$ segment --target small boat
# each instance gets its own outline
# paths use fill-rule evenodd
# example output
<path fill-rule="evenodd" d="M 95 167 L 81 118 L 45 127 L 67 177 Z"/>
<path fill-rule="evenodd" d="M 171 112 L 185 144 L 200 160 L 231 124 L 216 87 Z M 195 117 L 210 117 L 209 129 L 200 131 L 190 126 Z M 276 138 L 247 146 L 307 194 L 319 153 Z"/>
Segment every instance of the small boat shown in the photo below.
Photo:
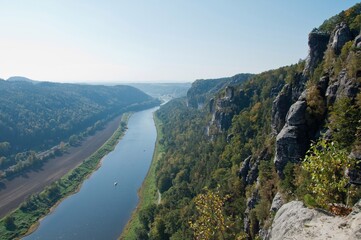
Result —
<path fill-rule="evenodd" d="M 116 182 L 114 182 L 114 186 L 117 186 L 118 183 Z"/>

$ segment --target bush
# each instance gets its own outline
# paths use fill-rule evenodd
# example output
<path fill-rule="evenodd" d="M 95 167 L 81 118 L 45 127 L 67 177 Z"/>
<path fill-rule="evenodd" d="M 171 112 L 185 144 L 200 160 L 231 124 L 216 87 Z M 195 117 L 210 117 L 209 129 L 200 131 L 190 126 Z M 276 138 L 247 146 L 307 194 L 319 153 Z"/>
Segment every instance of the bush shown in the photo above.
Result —
<path fill-rule="evenodd" d="M 313 193 L 316 203 L 320 206 L 326 208 L 331 204 L 336 203 L 346 203 L 346 196 L 347 190 L 345 187 L 349 180 L 345 173 L 347 169 L 352 168 L 353 162 L 348 156 L 347 152 L 343 149 L 342 150 L 336 142 L 328 142 L 324 139 L 322 139 L 317 142 L 312 144 L 306 155 L 304 162 L 302 164 L 302 168 L 308 172 L 309 172 L 311 179 L 309 190 Z"/>

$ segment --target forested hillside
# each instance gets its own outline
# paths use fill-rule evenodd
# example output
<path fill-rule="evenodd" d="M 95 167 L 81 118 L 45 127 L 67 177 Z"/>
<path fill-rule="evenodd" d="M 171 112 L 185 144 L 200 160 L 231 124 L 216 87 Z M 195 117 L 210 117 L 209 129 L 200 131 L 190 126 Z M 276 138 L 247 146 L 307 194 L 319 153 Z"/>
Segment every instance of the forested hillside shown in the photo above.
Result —
<path fill-rule="evenodd" d="M 75 142 L 82 137 L 92 133 L 102 127 L 106 121 L 125 111 L 136 110 L 156 105 L 158 101 L 147 95 L 134 87 L 126 86 L 98 86 L 41 82 L 15 81 L 8 81 L 0 80 L 0 169 L 7 169 L 13 165 L 26 161 L 34 162 L 36 158 L 33 151 L 47 150 L 61 142 Z"/>
<path fill-rule="evenodd" d="M 182 97 L 186 96 L 187 92 L 191 86 L 191 83 L 130 83 L 129 85 L 137 88 L 151 96 L 152 96 L 156 98 L 165 98 L 165 99 Z"/>
<path fill-rule="evenodd" d="M 328 20 L 309 34 L 309 57 L 296 64 L 258 74 L 236 84 L 223 84 L 222 79 L 201 82 L 206 86 L 202 92 L 198 91 L 200 82 L 196 81 L 188 92 L 188 98 L 174 100 L 161 107 L 157 114 L 161 122 L 162 137 L 159 141 L 165 151 L 157 165 L 156 183 L 162 197 L 160 204 L 150 205 L 140 212 L 139 217 L 142 226 L 138 230 L 137 239 L 170 239 L 174 240 L 195 239 L 283 239 L 270 233 L 274 215 L 284 203 L 296 199 L 302 200 L 307 206 L 322 208 L 334 214 L 348 214 L 353 204 L 361 198 L 361 188 L 353 183 L 360 182 L 361 136 L 361 34 L 361 3 Z M 214 86 L 221 86 L 214 92 Z"/>

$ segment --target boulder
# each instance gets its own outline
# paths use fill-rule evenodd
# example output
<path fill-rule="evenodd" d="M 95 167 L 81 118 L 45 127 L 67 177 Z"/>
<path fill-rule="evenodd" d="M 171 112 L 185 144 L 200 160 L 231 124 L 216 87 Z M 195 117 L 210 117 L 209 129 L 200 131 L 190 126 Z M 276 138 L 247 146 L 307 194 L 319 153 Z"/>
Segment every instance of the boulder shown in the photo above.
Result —
<path fill-rule="evenodd" d="M 288 125 L 293 126 L 297 126 L 306 124 L 306 117 L 305 119 L 306 110 L 307 106 L 306 101 L 297 101 L 291 106 L 287 114 L 286 121 Z"/>
<path fill-rule="evenodd" d="M 283 177 L 283 170 L 285 166 L 288 162 L 300 162 L 304 156 L 309 146 L 310 142 L 308 135 L 308 128 L 304 125 L 294 126 L 290 126 L 286 124 L 285 126 L 277 136 L 276 141 L 276 149 L 274 161 L 277 172 L 282 179 Z"/>
<path fill-rule="evenodd" d="M 306 208 L 301 201 L 292 201 L 282 206 L 275 215 L 270 232 L 266 239 L 276 240 L 287 239 L 309 240 L 310 239 L 345 239 L 352 240 L 361 239 L 361 221 L 360 202 L 354 207 L 354 211 L 349 214 L 346 218 L 332 215 L 320 210 Z"/>

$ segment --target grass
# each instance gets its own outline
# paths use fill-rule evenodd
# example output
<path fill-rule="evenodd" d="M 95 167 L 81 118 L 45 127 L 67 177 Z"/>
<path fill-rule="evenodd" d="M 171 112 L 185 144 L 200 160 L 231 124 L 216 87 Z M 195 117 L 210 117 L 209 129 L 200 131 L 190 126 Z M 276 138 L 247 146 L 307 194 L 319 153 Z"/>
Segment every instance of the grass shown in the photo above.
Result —
<path fill-rule="evenodd" d="M 141 226 L 138 215 L 140 210 L 144 209 L 148 206 L 152 204 L 157 203 L 158 199 L 158 190 L 156 186 L 156 167 L 158 163 L 159 159 L 160 159 L 164 152 L 164 146 L 159 142 L 163 137 L 161 129 L 162 124 L 154 113 L 154 119 L 157 131 L 157 138 L 154 152 L 152 162 L 146 177 L 139 192 L 139 202 L 137 207 L 132 214 L 131 218 L 128 222 L 119 238 L 121 240 L 132 240 L 136 239 L 136 233 L 137 229 Z"/>
<path fill-rule="evenodd" d="M 100 166 L 101 159 L 115 148 L 118 142 L 124 134 L 126 130 L 126 124 L 131 114 L 127 113 L 122 115 L 122 118 L 119 127 L 108 141 L 80 165 L 46 188 L 41 192 L 30 197 L 15 210 L 0 220 L 0 240 L 16 239 L 36 229 L 39 220 L 51 211 L 51 209 L 63 200 L 63 199 L 79 190 L 81 185 L 86 178 Z M 8 225 L 9 217 L 14 224 Z"/>

